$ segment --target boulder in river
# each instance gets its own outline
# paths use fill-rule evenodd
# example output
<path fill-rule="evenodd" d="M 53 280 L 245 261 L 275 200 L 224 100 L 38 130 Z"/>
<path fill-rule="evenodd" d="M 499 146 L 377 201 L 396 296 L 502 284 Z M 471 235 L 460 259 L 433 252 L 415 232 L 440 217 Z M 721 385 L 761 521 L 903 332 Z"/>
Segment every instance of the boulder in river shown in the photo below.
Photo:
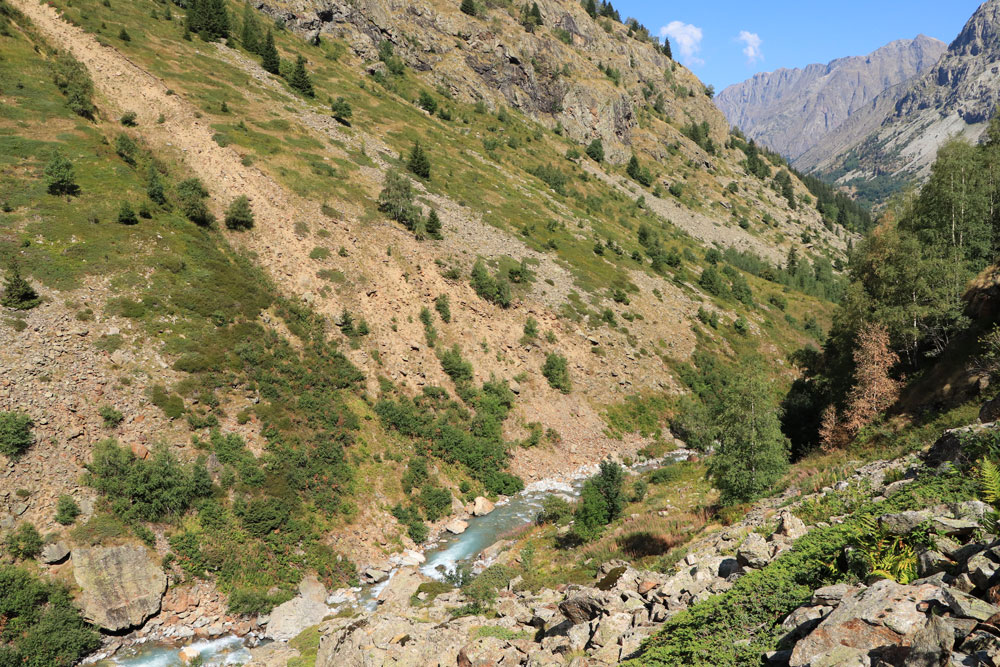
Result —
<path fill-rule="evenodd" d="M 104 629 L 114 632 L 141 625 L 149 618 L 159 612 L 162 598 L 167 586 L 167 579 L 163 570 L 153 563 L 144 547 L 133 545 L 75 549 L 72 556 L 75 580 L 82 590 L 81 604 L 86 619 Z"/>
<path fill-rule="evenodd" d="M 445 524 L 445 529 L 452 534 L 463 534 L 468 527 L 468 522 L 457 518 Z"/>
<path fill-rule="evenodd" d="M 330 610 L 326 604 L 327 592 L 324 586 L 314 577 L 308 577 L 299 583 L 299 595 L 273 609 L 267 626 L 266 637 L 277 641 L 287 641 L 299 635 L 303 630 L 322 621 Z"/>
<path fill-rule="evenodd" d="M 475 499 L 473 504 L 472 515 L 477 517 L 486 515 L 492 512 L 495 508 L 495 504 L 483 496 L 477 496 Z"/>

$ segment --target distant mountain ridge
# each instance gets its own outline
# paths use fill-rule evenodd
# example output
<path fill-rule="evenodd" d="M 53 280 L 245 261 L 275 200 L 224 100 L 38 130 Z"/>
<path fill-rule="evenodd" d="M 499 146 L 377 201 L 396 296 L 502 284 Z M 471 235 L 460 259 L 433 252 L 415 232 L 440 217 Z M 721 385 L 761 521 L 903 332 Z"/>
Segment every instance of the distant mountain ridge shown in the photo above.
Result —
<path fill-rule="evenodd" d="M 952 136 L 961 135 L 974 142 L 979 140 L 1000 100 L 1000 0 L 990 0 L 980 6 L 938 62 L 925 73 L 870 104 L 795 162 L 800 169 L 827 173 L 843 183 L 869 190 L 889 191 L 888 184 L 875 182 L 892 178 L 898 183 L 926 179 L 939 147 Z"/>
<path fill-rule="evenodd" d="M 869 108 L 873 100 L 932 67 L 946 50 L 944 42 L 919 34 L 915 39 L 894 41 L 865 56 L 844 57 L 822 64 L 812 64 L 803 68 L 781 69 L 771 72 L 758 73 L 746 81 L 726 88 L 717 95 L 716 102 L 731 124 L 739 127 L 747 136 L 795 161 L 806 152 L 823 145 L 826 136 L 837 129 L 855 113 Z"/>

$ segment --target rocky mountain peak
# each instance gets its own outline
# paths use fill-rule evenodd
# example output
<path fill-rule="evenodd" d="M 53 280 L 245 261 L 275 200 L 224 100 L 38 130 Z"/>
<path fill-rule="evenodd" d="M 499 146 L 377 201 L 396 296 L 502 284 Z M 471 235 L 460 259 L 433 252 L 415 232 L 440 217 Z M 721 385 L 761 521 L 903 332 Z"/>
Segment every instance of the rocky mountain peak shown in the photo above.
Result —
<path fill-rule="evenodd" d="M 823 138 L 885 91 L 909 79 L 933 66 L 946 48 L 944 42 L 919 34 L 915 39 L 896 40 L 867 55 L 839 58 L 824 64 L 812 64 L 802 68 L 784 69 L 758 74 L 745 82 L 728 87 L 717 96 L 716 103 L 731 123 L 741 128 L 748 136 L 794 160 L 821 142 Z"/>

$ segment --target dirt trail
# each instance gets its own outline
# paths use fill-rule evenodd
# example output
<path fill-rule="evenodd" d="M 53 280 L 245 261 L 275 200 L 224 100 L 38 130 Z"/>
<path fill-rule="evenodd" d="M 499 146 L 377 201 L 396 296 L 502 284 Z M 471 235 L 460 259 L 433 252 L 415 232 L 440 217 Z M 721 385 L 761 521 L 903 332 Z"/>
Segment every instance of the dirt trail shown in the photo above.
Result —
<path fill-rule="evenodd" d="M 303 298 L 332 320 L 346 307 L 367 318 L 373 331 L 367 346 L 378 349 L 384 367 L 379 369 L 366 351 L 347 351 L 354 361 L 367 370 L 372 390 L 379 372 L 415 390 L 422 384 L 448 384 L 434 353 L 423 344 L 422 326 L 416 320 L 416 310 L 443 292 L 452 297 L 455 322 L 442 337 L 444 343 L 459 342 L 474 365 L 480 382 L 494 373 L 506 379 L 525 371 L 532 377 L 521 385 L 517 421 L 539 421 L 561 433 L 562 445 L 518 450 L 513 468 L 529 480 L 589 463 L 615 452 L 629 453 L 643 443 L 614 441 L 603 434 L 604 423 L 590 401 L 597 397 L 606 402 L 612 392 L 630 392 L 640 388 L 640 380 L 650 387 L 663 386 L 666 370 L 652 374 L 621 351 L 621 363 L 591 355 L 588 338 L 574 327 L 571 331 L 547 308 L 520 306 L 520 313 L 502 312 L 478 299 L 467 285 L 444 280 L 433 266 L 433 258 L 411 236 L 388 224 L 363 226 L 331 221 L 321 212 L 319 204 L 296 196 L 257 167 L 243 165 L 239 151 L 216 144 L 208 119 L 200 119 L 196 108 L 178 95 L 168 93 L 167 85 L 114 48 L 100 45 L 92 35 L 64 21 L 52 7 L 29 0 L 12 0 L 50 41 L 69 51 L 88 68 L 108 117 L 135 110 L 140 136 L 157 151 L 174 153 L 206 184 L 219 210 L 243 193 L 252 201 L 257 223 L 250 233 L 226 235 L 232 242 L 253 252 L 278 285 L 290 295 Z M 524 319 L 530 313 L 559 336 L 559 348 L 569 359 L 579 391 L 565 397 L 548 386 L 538 372 L 546 355 L 542 349 L 517 345 Z M 329 245 L 348 248 L 355 292 L 318 294 L 325 284 L 315 277 L 321 265 L 309 258 L 315 239 L 296 235 L 295 224 L 302 220 L 330 231 Z M 458 217 L 465 209 L 438 197 L 447 230 L 466 226 L 469 221 Z M 502 247 L 501 233 L 476 220 L 491 232 L 491 245 Z M 475 250 L 476 240 L 459 236 L 461 245 Z M 385 252 L 388 244 L 394 249 L 391 258 Z M 389 320 L 394 314 L 398 322 L 394 327 Z M 374 169 L 371 178 L 382 178 Z M 565 271 L 547 259 L 554 269 Z"/>

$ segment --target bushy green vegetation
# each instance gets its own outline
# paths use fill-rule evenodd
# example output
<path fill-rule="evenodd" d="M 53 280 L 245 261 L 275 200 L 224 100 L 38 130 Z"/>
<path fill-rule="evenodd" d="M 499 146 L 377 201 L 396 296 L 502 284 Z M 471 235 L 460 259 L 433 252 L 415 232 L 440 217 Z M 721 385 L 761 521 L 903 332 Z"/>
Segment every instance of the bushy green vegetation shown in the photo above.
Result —
<path fill-rule="evenodd" d="M 32 431 L 33 421 L 27 414 L 16 412 L 0 412 L 0 452 L 9 458 L 16 459 L 23 455 L 34 442 L 34 437 Z"/>
<path fill-rule="evenodd" d="M 56 511 L 55 520 L 62 525 L 71 525 L 81 513 L 80 507 L 72 497 L 64 494 L 58 498 Z"/>
<path fill-rule="evenodd" d="M 156 521 L 181 514 L 189 508 L 196 499 L 209 496 L 212 492 L 212 481 L 203 463 L 184 467 L 167 448 L 158 448 L 148 460 L 139 459 L 129 449 L 119 446 L 116 441 L 110 439 L 98 443 L 94 448 L 93 460 L 88 466 L 88 483 L 110 499 L 114 513 L 130 521 Z"/>
<path fill-rule="evenodd" d="M 470 276 L 470 282 L 473 288 L 480 297 L 503 308 L 510 307 L 512 297 L 510 284 L 506 278 L 500 275 L 491 275 L 482 260 L 477 260 L 473 265 Z"/>
<path fill-rule="evenodd" d="M 414 398 L 399 394 L 388 383 L 384 383 L 384 395 L 374 409 L 386 427 L 426 443 L 431 454 L 445 461 L 459 463 L 491 493 L 510 495 L 523 488 L 523 481 L 505 471 L 512 444 L 503 440 L 502 425 L 513 404 L 514 395 L 504 382 L 489 381 L 477 390 L 471 386 L 471 367 L 461 359 L 460 353 L 454 348 L 447 352 L 449 363 L 445 367 L 445 355 L 442 355 L 442 365 L 453 374 L 466 406 L 450 398 L 444 389 L 425 386 L 422 394 Z"/>
<path fill-rule="evenodd" d="M 568 367 L 568 362 L 565 357 L 557 353 L 549 353 L 542 368 L 542 373 L 552 387 L 564 393 L 569 393 L 572 388 Z"/>
<path fill-rule="evenodd" d="M 0 617 L 5 621 L 0 626 L 0 664 L 21 667 L 69 667 L 100 647 L 101 639 L 96 629 L 84 622 L 69 593 L 62 585 L 43 580 L 23 569 L 0 563 Z"/>
<path fill-rule="evenodd" d="M 601 461 L 599 473 L 586 481 L 581 492 L 581 497 L 573 517 L 573 536 L 582 543 L 590 542 L 597 538 L 608 524 L 620 517 L 626 502 L 623 486 L 624 470 L 616 463 L 609 461 Z M 559 509 L 550 507 L 549 512 Z"/>
<path fill-rule="evenodd" d="M 12 530 L 5 536 L 4 543 L 5 550 L 16 560 L 34 559 L 40 554 L 43 544 L 42 538 L 38 531 L 32 523 L 26 521 L 20 523 L 16 528 Z"/>

